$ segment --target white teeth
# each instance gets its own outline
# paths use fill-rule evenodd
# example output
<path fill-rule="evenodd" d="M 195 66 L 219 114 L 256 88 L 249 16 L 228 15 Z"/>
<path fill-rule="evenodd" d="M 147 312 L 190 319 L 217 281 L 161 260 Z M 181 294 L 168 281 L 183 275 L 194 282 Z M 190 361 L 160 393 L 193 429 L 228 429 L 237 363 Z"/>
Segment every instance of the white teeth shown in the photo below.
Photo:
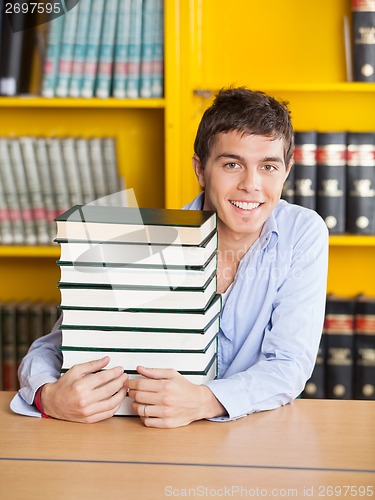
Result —
<path fill-rule="evenodd" d="M 237 207 L 244 210 L 252 210 L 256 208 L 261 204 L 259 203 L 240 202 L 238 201 L 231 201 L 232 204 Z"/>

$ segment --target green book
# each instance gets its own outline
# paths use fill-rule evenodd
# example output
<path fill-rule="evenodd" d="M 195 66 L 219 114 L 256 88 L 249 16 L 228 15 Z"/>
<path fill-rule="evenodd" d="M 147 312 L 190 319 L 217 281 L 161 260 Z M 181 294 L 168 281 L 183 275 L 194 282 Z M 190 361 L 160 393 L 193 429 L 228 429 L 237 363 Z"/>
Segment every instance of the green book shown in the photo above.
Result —
<path fill-rule="evenodd" d="M 216 230 L 217 221 L 215 212 L 209 211 L 150 208 L 115 207 L 105 206 L 87 206 L 77 205 L 56 218 L 57 228 L 57 239 L 79 240 L 86 241 L 105 241 L 143 243 L 148 243 L 184 245 L 199 245 Z"/>

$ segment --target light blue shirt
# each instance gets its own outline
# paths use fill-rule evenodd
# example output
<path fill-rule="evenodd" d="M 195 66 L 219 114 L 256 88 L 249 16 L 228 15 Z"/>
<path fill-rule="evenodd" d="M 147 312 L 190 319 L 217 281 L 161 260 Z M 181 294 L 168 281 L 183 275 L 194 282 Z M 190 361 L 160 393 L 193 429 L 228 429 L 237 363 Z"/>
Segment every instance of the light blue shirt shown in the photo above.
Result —
<path fill-rule="evenodd" d="M 328 231 L 322 219 L 316 212 L 281 200 L 265 224 L 259 237 L 241 260 L 233 283 L 227 294 L 222 310 L 218 349 L 218 378 L 206 384 L 228 412 L 228 416 L 214 419 L 220 421 L 235 419 L 254 412 L 273 409 L 293 401 L 302 391 L 313 370 L 322 331 L 325 307 L 328 258 Z M 62 356 L 58 348 L 61 343 L 60 319 L 50 334 L 39 339 L 33 344 L 20 366 L 19 373 L 21 389 L 11 402 L 12 411 L 28 415 L 41 416 L 33 405 L 34 395 L 40 386 L 59 379 Z M 184 209 L 203 209 L 203 192 Z"/>

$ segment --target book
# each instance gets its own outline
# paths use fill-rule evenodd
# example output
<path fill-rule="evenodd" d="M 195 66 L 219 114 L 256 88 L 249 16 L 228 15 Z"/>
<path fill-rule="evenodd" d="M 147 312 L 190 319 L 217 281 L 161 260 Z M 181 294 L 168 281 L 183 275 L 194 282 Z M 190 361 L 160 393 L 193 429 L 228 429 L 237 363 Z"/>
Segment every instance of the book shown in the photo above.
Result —
<path fill-rule="evenodd" d="M 282 190 L 281 198 L 289 203 L 294 203 L 294 194 L 295 178 L 295 174 L 294 165 L 293 165 L 289 172 L 288 176 L 284 182 Z"/>
<path fill-rule="evenodd" d="M 216 276 L 214 276 L 201 288 L 193 288 L 179 287 L 172 289 L 169 287 L 142 287 L 135 285 L 131 286 L 115 285 L 110 284 L 96 286 L 84 284 L 58 284 L 61 296 L 61 305 L 67 307 L 101 309 L 126 310 L 134 308 L 155 309 L 163 309 L 163 311 L 173 309 L 191 309 L 204 310 L 208 304 L 212 299 L 216 292 Z"/>
<path fill-rule="evenodd" d="M 72 73 L 73 60 L 78 18 L 79 10 L 79 6 L 77 5 L 64 15 L 64 23 L 60 41 L 61 45 L 59 57 L 57 81 L 55 92 L 58 97 L 67 97 L 69 92 L 70 81 Z"/>
<path fill-rule="evenodd" d="M 152 98 L 152 70 L 154 43 L 155 18 L 156 12 L 155 13 L 156 5 L 155 0 L 143 0 L 142 19 L 141 50 L 140 79 L 140 97 L 147 98 Z"/>
<path fill-rule="evenodd" d="M 163 96 L 164 92 L 164 0 L 155 0 L 155 14 L 153 36 L 153 45 L 152 68 L 152 82 L 151 87 L 152 97 L 159 98 Z"/>
<path fill-rule="evenodd" d="M 62 156 L 61 141 L 59 138 L 52 137 L 46 139 L 48 159 L 55 203 L 55 213 L 60 214 L 67 210 L 71 206 L 70 203 L 68 183 L 66 177 L 66 173 Z"/>
<path fill-rule="evenodd" d="M 90 98 L 94 96 L 96 77 L 97 72 L 99 51 L 102 28 L 102 23 L 105 3 L 104 0 L 92 0 L 86 49 L 85 56 L 85 60 L 81 90 L 81 97 Z"/>
<path fill-rule="evenodd" d="M 64 284 L 81 283 L 98 285 L 110 283 L 114 285 L 124 285 L 157 286 L 175 288 L 180 286 L 198 288 L 203 286 L 216 271 L 216 258 L 215 256 L 204 266 L 195 268 L 173 267 L 151 267 L 111 265 L 104 263 L 89 263 L 83 264 L 75 262 L 64 262 L 58 259 L 57 263 L 60 267 L 60 282 Z"/>
<path fill-rule="evenodd" d="M 355 320 L 355 337 L 354 360 L 355 364 L 354 371 L 354 393 L 353 395 L 355 399 L 362 399 L 375 400 L 375 298 L 363 295 L 357 297 Z"/>
<path fill-rule="evenodd" d="M 118 8 L 118 0 L 106 0 L 105 5 L 105 9 L 103 23 L 98 60 L 98 68 L 95 92 L 96 97 L 103 98 L 108 98 L 111 93 L 111 89 L 113 66 L 116 29 L 117 14 Z"/>
<path fill-rule="evenodd" d="M 198 246 L 188 245 L 139 244 L 133 243 L 95 243 L 56 239 L 61 248 L 60 261 L 73 263 L 77 268 L 80 264 L 95 263 L 102 263 L 108 265 L 113 265 L 153 269 L 158 268 L 197 268 L 206 266 L 208 262 L 212 259 L 217 249 L 217 234 L 215 233 Z"/>
<path fill-rule="evenodd" d="M 112 93 L 115 98 L 125 98 L 126 94 L 128 67 L 129 36 L 130 32 L 130 16 L 131 0 L 121 0 L 119 4 L 119 8 L 118 12 L 114 56 L 113 88 Z"/>
<path fill-rule="evenodd" d="M 75 139 L 70 137 L 66 137 L 60 139 L 62 157 L 69 196 L 69 206 L 75 205 L 83 203 L 83 198 L 81 182 L 76 154 Z"/>
<path fill-rule="evenodd" d="M 89 147 L 88 140 L 84 138 L 75 138 L 75 144 L 76 156 L 78 172 L 80 177 L 80 182 L 82 191 L 82 195 L 83 203 L 86 204 L 91 202 L 95 200 L 95 194 L 94 181 L 92 173 L 92 169 L 90 163 Z"/>
<path fill-rule="evenodd" d="M 65 16 L 61 15 L 49 21 L 49 28 L 46 46 L 46 53 L 43 64 L 43 75 L 41 89 L 42 96 L 50 98 L 54 96 L 58 74 L 58 69 L 61 46 L 61 38 Z"/>
<path fill-rule="evenodd" d="M 95 195 L 96 203 L 101 204 L 101 199 L 108 195 L 106 181 L 106 167 L 104 161 L 101 138 L 96 137 L 88 139 L 89 156 L 90 160 L 91 176 L 93 180 Z"/>
<path fill-rule="evenodd" d="M 77 205 L 56 218 L 57 228 L 56 238 L 97 242 L 113 240 L 117 242 L 162 244 L 166 245 L 175 244 L 201 245 L 216 229 L 217 221 L 215 213 L 210 211 L 149 208 L 115 207 L 103 206 L 87 206 Z"/>
<path fill-rule="evenodd" d="M 95 349 L 89 348 L 81 349 L 64 346 L 60 347 L 63 357 L 62 370 L 68 369 L 77 364 L 91 361 L 95 359 L 99 359 L 108 354 L 110 358 L 107 369 L 117 366 L 124 366 L 124 371 L 135 370 L 140 365 L 156 368 L 167 368 L 174 369 L 180 372 L 197 372 L 204 371 L 209 363 L 216 355 L 217 340 L 216 337 L 203 349 L 198 351 L 186 350 L 161 350 L 129 349 Z"/>
<path fill-rule="evenodd" d="M 17 369 L 28 350 L 30 345 L 30 313 L 31 301 L 21 301 L 16 304 L 16 326 L 14 334 L 16 337 L 16 351 Z"/>
<path fill-rule="evenodd" d="M 114 349 L 139 349 L 142 345 L 142 349 L 149 350 L 167 349 L 172 350 L 185 350 L 200 351 L 206 347 L 215 337 L 219 330 L 219 317 L 215 317 L 203 330 L 169 331 L 158 331 L 152 330 L 148 331 L 126 330 L 111 330 L 101 329 L 73 328 L 62 325 L 62 345 L 66 346 L 75 347 L 105 348 L 109 346 Z"/>
<path fill-rule="evenodd" d="M 315 210 L 316 208 L 316 196 L 317 174 L 317 131 L 295 131 L 295 138 L 294 165 L 294 203 Z"/>
<path fill-rule="evenodd" d="M 71 326 L 82 326 L 89 327 L 93 329 L 104 326 L 111 328 L 149 329 L 151 324 L 153 329 L 166 331 L 171 330 L 175 331 L 188 329 L 193 330 L 201 330 L 221 312 L 221 297 L 218 293 L 204 310 L 162 310 L 134 309 L 117 311 L 101 309 L 96 310 L 69 308 L 61 305 L 60 308 L 63 312 L 63 324 Z"/>
<path fill-rule="evenodd" d="M 1 324 L 3 361 L 2 365 L 3 371 L 3 390 L 8 391 L 13 391 L 17 390 L 17 355 L 16 332 L 17 303 L 14 301 L 9 301 L 2 304 L 2 320 Z"/>
<path fill-rule="evenodd" d="M 128 52 L 128 68 L 126 97 L 131 98 L 139 98 L 140 71 L 141 63 L 142 35 L 142 22 L 143 0 L 131 0 L 130 21 L 129 43 Z"/>
<path fill-rule="evenodd" d="M 3 180 L 3 177 L 1 165 L 2 162 L 0 158 L 0 244 L 9 245 L 13 243 L 13 232 L 11 222 L 11 217 L 6 198 L 6 191 L 5 184 Z"/>
<path fill-rule="evenodd" d="M 352 399 L 353 395 L 354 353 L 354 324 L 355 300 L 351 298 L 340 297 L 329 294 L 327 297 L 325 323 L 327 353 L 326 364 L 326 397 L 332 399 Z"/>
<path fill-rule="evenodd" d="M 304 390 L 301 397 L 308 399 L 322 399 L 326 397 L 325 384 L 326 386 L 326 366 L 326 334 L 324 329 L 323 331 L 314 368 L 310 378 L 306 383 Z"/>
<path fill-rule="evenodd" d="M 92 0 L 80 0 L 78 7 L 79 9 L 78 15 L 76 35 L 74 44 L 73 57 L 70 82 L 69 83 L 69 97 L 80 97 L 81 91 L 86 50 L 86 46 L 88 35 L 90 15 L 92 4 Z"/>
<path fill-rule="evenodd" d="M 352 19 L 353 41 L 353 75 L 354 81 L 369 82 L 375 82 L 375 0 L 352 0 Z"/>
<path fill-rule="evenodd" d="M 25 236 L 24 225 L 21 212 L 21 208 L 16 183 L 15 173 L 12 167 L 11 159 L 9 154 L 8 139 L 4 138 L 0 138 L 0 173 L 4 187 L 5 196 L 5 200 L 10 220 L 12 230 L 12 234 L 7 236 L 6 239 L 9 244 L 13 243 L 19 245 L 25 243 Z"/>
<path fill-rule="evenodd" d="M 375 132 L 352 132 L 348 134 L 347 175 L 347 231 L 356 234 L 375 234 Z"/>
<path fill-rule="evenodd" d="M 324 220 L 331 234 L 341 234 L 345 232 L 346 222 L 345 218 L 346 184 L 346 132 L 320 132 L 317 136 L 317 201 L 316 210 Z"/>
<path fill-rule="evenodd" d="M 101 139 L 103 157 L 103 161 L 105 165 L 105 172 L 107 191 L 108 194 L 112 194 L 125 189 L 125 184 L 124 180 L 120 176 L 118 170 L 118 166 L 116 148 L 116 142 L 115 138 L 111 137 L 105 137 Z"/>

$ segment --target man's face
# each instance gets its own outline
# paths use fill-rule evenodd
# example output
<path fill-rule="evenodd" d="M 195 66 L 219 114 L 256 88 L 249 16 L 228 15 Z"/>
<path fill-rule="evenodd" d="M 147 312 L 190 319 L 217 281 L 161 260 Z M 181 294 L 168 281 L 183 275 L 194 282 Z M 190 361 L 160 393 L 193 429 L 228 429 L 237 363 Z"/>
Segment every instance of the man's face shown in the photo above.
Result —
<path fill-rule="evenodd" d="M 284 151 L 282 139 L 273 140 L 266 136 L 248 135 L 234 130 L 227 133 L 221 133 L 217 135 L 204 169 L 203 170 L 198 158 L 194 158 L 193 163 L 200 186 L 205 189 L 205 196 L 204 209 L 217 211 L 220 231 L 237 240 L 244 238 L 251 243 L 257 239 L 265 222 L 280 199 L 282 188 L 288 172 L 287 167 L 284 162 Z"/>

